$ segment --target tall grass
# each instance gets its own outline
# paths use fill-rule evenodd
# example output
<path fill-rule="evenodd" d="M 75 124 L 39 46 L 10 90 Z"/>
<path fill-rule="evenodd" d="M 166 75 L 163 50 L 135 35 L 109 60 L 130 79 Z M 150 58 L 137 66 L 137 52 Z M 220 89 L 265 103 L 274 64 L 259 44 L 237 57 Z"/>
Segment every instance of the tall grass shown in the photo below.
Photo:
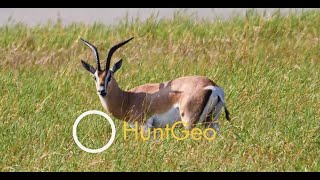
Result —
<path fill-rule="evenodd" d="M 252 12 L 243 17 L 234 17 L 227 21 L 213 21 L 196 19 L 186 15 L 177 13 L 173 19 L 157 19 L 154 15 L 145 21 L 125 19 L 116 25 L 109 26 L 98 23 L 92 25 L 74 24 L 63 26 L 61 22 L 44 24 L 32 27 L 19 23 L 1 26 L 0 33 L 0 171 L 7 171 L 320 171 L 320 128 L 319 124 L 320 112 L 320 82 L 320 38 L 320 13 L 312 11 L 304 12 L 299 15 L 292 14 L 282 15 L 278 12 L 269 17 Z M 132 36 L 136 38 L 116 52 L 113 59 L 123 58 L 124 64 L 116 75 L 120 87 L 126 90 L 138 85 L 151 82 L 161 82 L 187 75 L 201 75 L 209 77 L 225 90 L 227 103 L 232 117 L 231 123 L 224 120 L 224 115 L 220 118 L 221 132 L 214 141 L 194 140 L 177 141 L 172 139 L 161 141 L 135 141 L 132 133 L 127 141 L 123 140 L 123 121 L 114 118 L 117 130 L 115 142 L 109 149 L 99 154 L 90 154 L 83 151 L 76 145 L 72 137 L 72 127 L 76 118 L 85 111 L 93 109 L 104 111 L 97 96 L 92 77 L 81 67 L 80 58 L 94 64 L 94 60 L 90 50 L 78 40 L 81 37 L 95 44 L 100 50 L 100 56 L 104 59 L 109 47 Z M 92 148 L 101 148 L 110 136 L 110 128 L 100 117 L 90 116 L 82 120 L 78 128 L 79 139 L 85 145 Z"/>

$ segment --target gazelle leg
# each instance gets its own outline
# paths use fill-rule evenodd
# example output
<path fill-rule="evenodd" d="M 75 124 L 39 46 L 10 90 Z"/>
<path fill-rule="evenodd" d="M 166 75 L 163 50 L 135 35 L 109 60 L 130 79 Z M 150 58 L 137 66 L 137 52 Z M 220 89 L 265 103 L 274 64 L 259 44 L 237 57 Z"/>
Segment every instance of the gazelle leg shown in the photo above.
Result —
<path fill-rule="evenodd" d="M 217 135 L 220 131 L 220 126 L 218 121 L 214 121 L 213 123 L 212 121 L 208 123 L 206 127 L 206 128 L 210 128 L 214 129 L 215 133 L 217 133 Z M 208 131 L 209 134 L 206 136 L 210 137 L 214 135 L 215 134 L 211 131 Z"/>
<path fill-rule="evenodd" d="M 146 136 L 148 133 L 149 130 L 152 137 L 152 132 L 151 134 L 153 127 L 153 123 L 154 119 L 155 118 L 151 117 L 147 119 L 146 123 L 142 126 L 143 130 L 143 132 Z M 152 138 L 151 136 L 150 138 Z"/>
<path fill-rule="evenodd" d="M 220 126 L 218 120 L 221 112 L 222 106 L 223 108 L 222 102 L 218 102 L 218 103 L 212 110 L 208 115 L 206 119 L 206 128 L 213 128 L 217 134 L 218 133 L 220 132 Z M 213 135 L 212 133 L 209 135 Z M 213 121 L 212 119 L 213 117 Z"/>

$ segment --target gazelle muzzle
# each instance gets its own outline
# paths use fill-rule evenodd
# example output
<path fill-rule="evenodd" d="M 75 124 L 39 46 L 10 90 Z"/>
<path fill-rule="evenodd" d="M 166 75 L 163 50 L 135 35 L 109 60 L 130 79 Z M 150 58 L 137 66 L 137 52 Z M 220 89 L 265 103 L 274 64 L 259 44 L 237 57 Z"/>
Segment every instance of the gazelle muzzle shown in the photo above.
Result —
<path fill-rule="evenodd" d="M 98 91 L 99 95 L 104 96 L 106 96 L 106 92 L 104 84 L 101 84 L 99 87 Z"/>

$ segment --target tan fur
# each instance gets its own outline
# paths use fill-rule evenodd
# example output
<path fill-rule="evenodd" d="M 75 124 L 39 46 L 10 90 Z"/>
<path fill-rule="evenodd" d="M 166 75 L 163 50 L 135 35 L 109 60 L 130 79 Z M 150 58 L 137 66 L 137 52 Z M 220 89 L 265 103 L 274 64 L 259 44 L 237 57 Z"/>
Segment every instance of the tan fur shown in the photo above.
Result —
<path fill-rule="evenodd" d="M 128 91 L 124 91 L 120 89 L 114 77 L 113 76 L 107 89 L 107 96 L 103 98 L 107 102 L 107 106 L 106 110 L 110 112 L 114 117 L 130 122 L 137 121 L 141 123 L 150 116 L 163 113 L 167 111 L 175 104 L 179 104 L 181 120 L 189 124 L 185 127 L 190 130 L 196 122 L 203 110 L 203 104 L 205 100 L 205 95 L 206 91 L 202 88 L 212 85 L 216 87 L 215 83 L 203 76 L 187 76 L 162 83 L 147 84 L 136 87 Z M 104 74 L 99 74 L 101 82 L 104 82 Z"/>
<path fill-rule="evenodd" d="M 180 117 L 182 121 L 186 123 L 185 128 L 190 130 L 201 116 L 202 121 L 207 115 L 208 111 L 211 111 L 211 104 L 209 103 L 210 106 L 205 106 L 208 104 L 208 100 L 212 99 L 211 93 L 216 91 L 214 86 L 218 86 L 208 78 L 201 76 L 190 76 L 182 77 L 162 83 L 147 84 L 136 87 L 128 91 L 124 91 L 119 87 L 115 78 L 114 79 L 114 74 L 121 66 L 123 60 L 118 60 L 110 70 L 110 63 L 113 53 L 119 48 L 133 39 L 133 36 L 132 38 L 117 44 L 110 48 L 106 59 L 105 70 L 101 70 L 97 48 L 88 42 L 81 38 L 79 39 L 92 50 L 96 60 L 96 69 L 81 59 L 81 62 L 84 68 L 94 75 L 96 81 L 96 86 L 102 106 L 115 117 L 130 122 L 136 121 L 143 125 L 145 120 L 149 118 L 147 125 L 152 125 L 154 121 L 170 123 Z M 224 94 L 221 88 L 217 88 L 220 94 L 216 98 L 221 98 L 224 104 Z M 230 119 L 225 104 L 224 105 L 227 119 Z M 110 81 L 106 85 L 105 83 L 106 77 L 111 78 L 106 81 Z M 215 109 L 220 112 L 221 108 Z"/>

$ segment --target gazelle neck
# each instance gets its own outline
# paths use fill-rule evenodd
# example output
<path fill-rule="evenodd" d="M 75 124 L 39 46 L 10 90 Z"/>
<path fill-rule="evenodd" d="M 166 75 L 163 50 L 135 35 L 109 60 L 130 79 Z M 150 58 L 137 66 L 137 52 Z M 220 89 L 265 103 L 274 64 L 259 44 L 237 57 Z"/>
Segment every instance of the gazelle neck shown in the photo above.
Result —
<path fill-rule="evenodd" d="M 119 87 L 117 82 L 114 77 L 112 77 L 107 88 L 107 95 L 104 97 L 103 97 L 99 95 L 100 100 L 104 108 L 115 117 L 119 119 L 123 119 L 126 113 L 128 101 L 127 93 L 124 91 Z"/>

